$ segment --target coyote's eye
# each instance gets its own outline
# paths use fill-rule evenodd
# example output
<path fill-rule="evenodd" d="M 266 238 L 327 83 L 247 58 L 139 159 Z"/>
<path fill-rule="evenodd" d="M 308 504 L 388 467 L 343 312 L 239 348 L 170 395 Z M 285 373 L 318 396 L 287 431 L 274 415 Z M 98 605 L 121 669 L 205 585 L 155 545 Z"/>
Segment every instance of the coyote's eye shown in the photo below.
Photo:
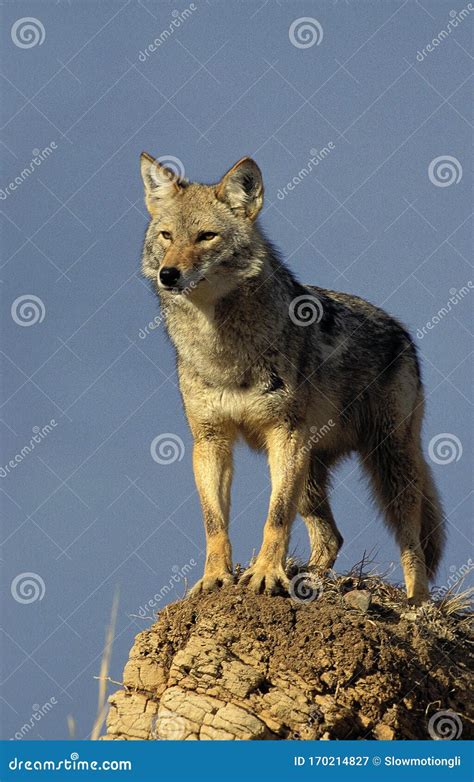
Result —
<path fill-rule="evenodd" d="M 170 232 L 166 231 L 161 231 L 160 233 L 161 237 L 167 241 L 170 241 L 172 238 L 172 236 Z"/>
<path fill-rule="evenodd" d="M 197 239 L 198 242 L 206 241 L 210 241 L 217 237 L 217 233 L 210 231 L 206 231 L 208 232 L 202 232 L 198 234 Z"/>

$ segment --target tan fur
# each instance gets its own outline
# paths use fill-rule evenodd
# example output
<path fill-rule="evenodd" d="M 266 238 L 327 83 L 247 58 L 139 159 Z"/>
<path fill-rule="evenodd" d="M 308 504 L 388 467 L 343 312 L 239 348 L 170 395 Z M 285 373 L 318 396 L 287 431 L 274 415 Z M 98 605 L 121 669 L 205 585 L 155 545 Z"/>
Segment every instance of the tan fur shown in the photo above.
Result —
<path fill-rule="evenodd" d="M 214 186 L 176 181 L 146 154 L 141 162 L 146 202 L 152 218 L 145 239 L 143 271 L 157 286 L 170 336 L 177 351 L 178 374 L 184 406 L 194 439 L 193 465 L 206 528 L 207 552 L 204 576 L 193 592 L 210 589 L 232 580 L 232 558 L 228 532 L 233 444 L 241 436 L 251 447 L 267 451 L 273 488 L 260 553 L 241 581 L 254 590 L 274 591 L 277 585 L 289 586 L 284 570 L 291 525 L 298 510 L 303 515 L 311 542 L 310 568 L 325 570 L 333 566 L 342 541 L 328 502 L 329 473 L 340 458 L 358 451 L 386 520 L 399 544 L 408 597 L 418 603 L 428 596 L 427 570 L 432 576 L 441 555 L 443 539 L 442 510 L 420 446 L 423 395 L 414 346 L 401 325 L 376 307 L 354 296 L 300 285 L 274 254 L 255 222 L 263 201 L 263 185 L 257 164 L 244 157 Z M 292 302 L 302 294 L 320 302 L 321 316 L 309 328 L 297 324 L 290 316 Z M 160 280 L 160 271 L 167 267 L 179 270 L 179 282 L 170 290 Z"/>

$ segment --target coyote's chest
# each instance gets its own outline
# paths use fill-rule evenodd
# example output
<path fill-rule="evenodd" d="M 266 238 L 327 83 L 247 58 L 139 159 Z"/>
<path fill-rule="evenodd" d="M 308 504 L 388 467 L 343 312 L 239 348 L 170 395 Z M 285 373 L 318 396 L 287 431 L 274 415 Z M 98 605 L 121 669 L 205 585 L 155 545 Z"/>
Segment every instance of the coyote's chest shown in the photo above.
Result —
<path fill-rule="evenodd" d="M 241 323 L 217 324 L 206 314 L 193 312 L 190 318 L 172 317 L 167 320 L 169 331 L 178 353 L 180 384 L 187 408 L 195 417 L 213 419 L 228 419 L 244 429 L 275 420 L 278 416 L 282 416 L 290 403 L 292 382 L 288 369 L 276 358 L 274 350 L 268 351 L 269 340 L 256 333 L 252 324 Z"/>
<path fill-rule="evenodd" d="M 267 362 L 266 355 L 268 343 L 261 335 L 256 333 L 251 323 L 241 319 L 238 324 L 230 318 L 216 322 L 212 312 L 200 310 L 194 307 L 192 309 L 176 311 L 167 317 L 168 330 L 178 353 L 180 364 L 189 372 L 196 375 L 206 387 L 237 395 L 253 386 L 265 383 L 266 376 L 270 371 L 266 366 Z"/>

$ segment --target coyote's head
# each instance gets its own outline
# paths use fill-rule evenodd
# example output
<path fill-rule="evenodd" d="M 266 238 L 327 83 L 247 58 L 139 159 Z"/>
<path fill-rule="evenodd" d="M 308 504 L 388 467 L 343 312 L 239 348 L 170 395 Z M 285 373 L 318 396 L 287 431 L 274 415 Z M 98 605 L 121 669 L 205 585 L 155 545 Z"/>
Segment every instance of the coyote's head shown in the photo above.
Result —
<path fill-rule="evenodd" d="M 151 220 L 146 236 L 143 260 L 143 273 L 155 281 L 160 291 L 172 294 L 183 294 L 209 301 L 219 298 L 238 286 L 242 281 L 259 273 L 263 264 L 262 238 L 254 223 L 263 203 L 263 185 L 261 173 L 256 163 L 248 157 L 242 159 L 231 168 L 217 184 L 205 185 L 181 180 L 169 169 L 143 152 L 141 158 L 141 171 L 145 187 L 145 199 Z"/>

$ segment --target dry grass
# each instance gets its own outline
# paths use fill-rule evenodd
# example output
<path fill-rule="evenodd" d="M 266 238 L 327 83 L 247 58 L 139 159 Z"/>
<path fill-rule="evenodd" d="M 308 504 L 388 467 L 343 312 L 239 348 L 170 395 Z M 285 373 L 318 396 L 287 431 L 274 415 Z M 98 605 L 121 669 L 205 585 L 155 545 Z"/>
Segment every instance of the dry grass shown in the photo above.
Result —
<path fill-rule="evenodd" d="M 110 621 L 106 633 L 105 644 L 101 664 L 99 677 L 94 677 L 99 680 L 99 687 L 97 711 L 96 718 L 91 733 L 90 739 L 95 741 L 99 739 L 104 724 L 108 709 L 107 696 L 107 682 L 111 680 L 109 676 L 109 672 L 112 649 L 115 632 L 115 628 L 119 602 L 118 589 L 114 596 Z"/>
<path fill-rule="evenodd" d="M 377 613 L 386 619 L 391 615 L 394 621 L 404 619 L 416 621 L 421 629 L 438 638 L 452 640 L 461 639 L 468 643 L 472 643 L 472 601 L 474 589 L 462 589 L 462 581 L 453 587 L 440 599 L 436 599 L 436 589 L 433 589 L 433 600 L 418 607 L 411 606 L 408 602 L 404 588 L 387 580 L 388 572 L 380 573 L 373 566 L 375 560 L 365 554 L 361 561 L 357 563 L 344 574 L 337 574 L 332 571 L 319 578 L 322 587 L 320 599 L 330 603 L 342 604 L 344 595 L 349 591 L 359 589 L 368 590 L 372 596 L 371 618 L 376 619 Z M 287 575 L 292 578 L 299 573 L 304 573 L 308 569 L 297 559 L 292 557 L 287 560 Z"/>

